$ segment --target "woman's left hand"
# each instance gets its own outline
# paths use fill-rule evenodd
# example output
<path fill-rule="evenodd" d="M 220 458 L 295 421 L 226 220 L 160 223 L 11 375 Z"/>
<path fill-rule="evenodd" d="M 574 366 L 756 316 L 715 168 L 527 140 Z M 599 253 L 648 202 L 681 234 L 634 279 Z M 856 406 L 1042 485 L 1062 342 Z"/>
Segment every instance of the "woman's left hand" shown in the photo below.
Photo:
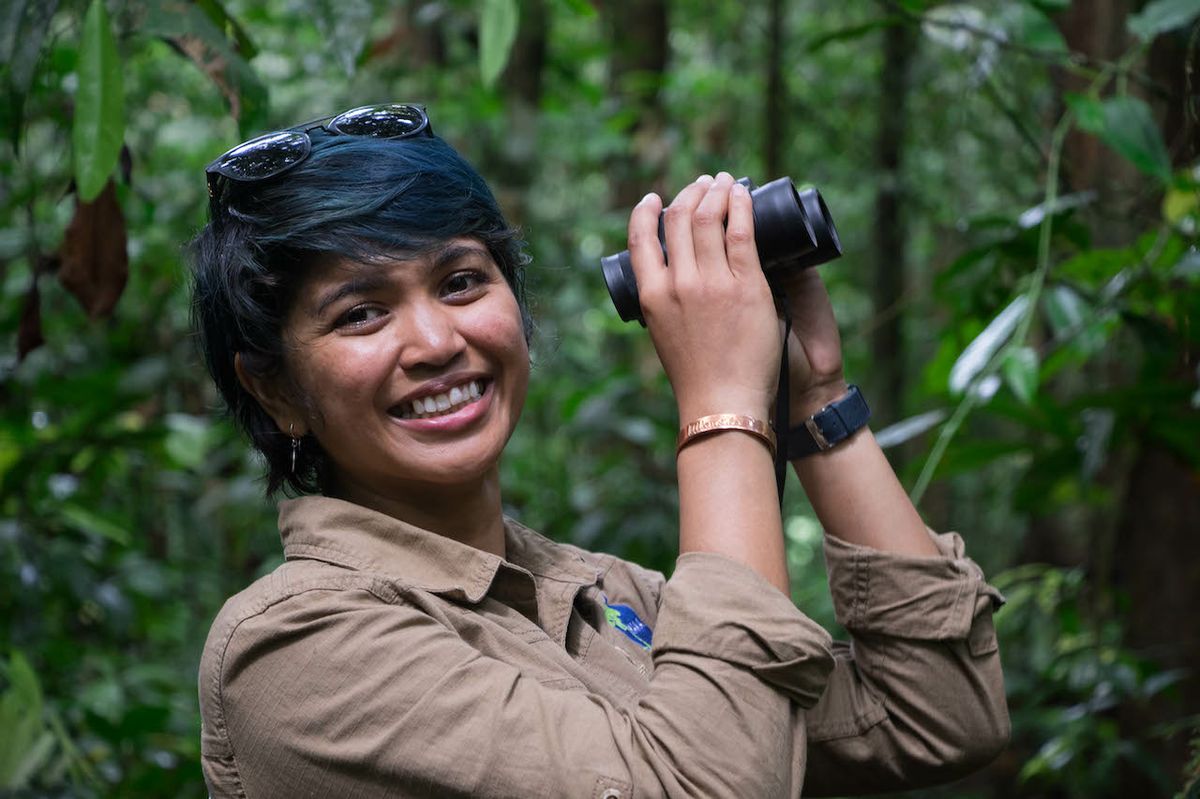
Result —
<path fill-rule="evenodd" d="M 784 280 L 783 285 L 792 322 L 792 329 L 788 339 L 790 418 L 794 425 L 846 393 L 840 336 L 829 297 L 817 268 L 803 268 L 795 271 Z"/>

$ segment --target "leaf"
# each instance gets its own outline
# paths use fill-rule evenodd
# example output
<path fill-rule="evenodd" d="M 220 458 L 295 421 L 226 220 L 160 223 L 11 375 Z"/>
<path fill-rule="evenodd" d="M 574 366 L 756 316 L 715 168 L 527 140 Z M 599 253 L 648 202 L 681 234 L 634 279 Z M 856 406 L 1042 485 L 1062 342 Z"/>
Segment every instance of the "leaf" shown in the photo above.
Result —
<path fill-rule="evenodd" d="M 815 35 L 807 44 L 809 54 L 815 54 L 830 44 L 837 42 L 858 40 L 879 29 L 888 27 L 898 23 L 892 18 L 878 18 L 862 23 L 838 28 Z"/>
<path fill-rule="evenodd" d="M 13 0 L 0 23 L 4 25 L 0 32 L 0 63 L 8 65 L 7 81 L 8 103 L 5 120 L 15 149 L 17 148 L 23 123 L 24 104 L 51 20 L 58 6 L 59 0 Z"/>
<path fill-rule="evenodd" d="M 1018 4 L 1010 7 L 1004 17 L 1004 26 L 1012 40 L 1029 49 L 1045 53 L 1067 54 L 1068 50 L 1067 44 L 1060 31 L 1044 12 L 1037 8 L 1027 5 Z"/>
<path fill-rule="evenodd" d="M 229 31 L 233 35 L 238 53 L 245 59 L 253 59 L 258 53 L 258 48 L 239 21 L 227 12 L 221 3 L 216 0 L 197 0 L 196 4 L 219 29 Z"/>
<path fill-rule="evenodd" d="M 59 508 L 59 514 L 68 525 L 75 529 L 100 536 L 123 546 L 128 546 L 131 542 L 131 534 L 127 527 L 100 514 L 76 504 L 66 503 Z"/>
<path fill-rule="evenodd" d="M 118 162 L 124 135 L 124 120 L 122 74 L 114 36 L 103 0 L 92 0 L 84 21 L 77 72 L 79 84 L 76 92 L 73 131 L 76 188 L 81 200 L 89 203 L 100 194 Z"/>
<path fill-rule="evenodd" d="M 326 52 L 331 52 L 349 77 L 354 74 L 368 34 L 373 13 L 371 0 L 308 0 L 306 5 L 318 29 L 325 39 Z"/>
<path fill-rule="evenodd" d="M 485 86 L 491 87 L 503 71 L 508 61 L 512 45 L 517 33 L 519 13 L 516 0 L 484 0 L 481 14 L 479 55 L 482 80 Z"/>
<path fill-rule="evenodd" d="M 169 431 L 164 442 L 167 454 L 175 464 L 187 469 L 198 469 L 207 460 L 210 447 L 209 425 L 205 419 L 182 413 L 168 414 L 165 421 Z"/>
<path fill-rule="evenodd" d="M 988 325 L 964 350 L 952 367 L 949 378 L 949 390 L 955 394 L 961 394 L 985 367 L 992 357 L 1004 344 L 1012 334 L 1025 312 L 1028 302 L 1028 296 L 1023 294 L 1015 299 L 991 321 Z"/>
<path fill-rule="evenodd" d="M 1173 225 L 1177 225 L 1186 218 L 1195 215 L 1200 209 L 1200 192 L 1190 188 L 1185 189 L 1171 188 L 1164 197 L 1162 210 L 1164 218 Z"/>
<path fill-rule="evenodd" d="M 1171 180 L 1171 167 L 1168 153 L 1149 106 L 1140 99 L 1125 95 L 1112 98 L 1104 102 L 1104 125 L 1099 134 L 1103 141 L 1134 164 L 1139 170 L 1166 183 Z"/>
<path fill-rule="evenodd" d="M 881 430 L 874 436 L 880 447 L 884 449 L 900 445 L 924 433 L 944 421 L 948 415 L 944 409 L 938 409 L 904 419 Z"/>
<path fill-rule="evenodd" d="M 1022 229 L 1028 229 L 1038 225 L 1044 220 L 1048 209 L 1052 216 L 1072 209 L 1089 205 L 1097 199 L 1098 195 L 1095 191 L 1088 190 L 1059 196 L 1051 204 L 1041 203 L 1028 209 L 1020 214 L 1017 221 L 1018 226 Z"/>
<path fill-rule="evenodd" d="M 225 98 L 231 114 L 238 122 L 240 132 L 245 137 L 265 127 L 268 98 L 267 90 L 241 52 L 232 45 L 221 28 L 198 5 L 180 0 L 156 0 L 147 6 L 147 14 L 140 27 L 141 32 L 162 37 L 196 65 L 214 84 Z"/>
<path fill-rule="evenodd" d="M 1153 0 L 1138 13 L 1128 17 L 1127 24 L 1129 31 L 1148 43 L 1159 34 L 1185 25 L 1200 13 L 1200 0 Z"/>
<path fill-rule="evenodd" d="M 124 289 L 128 275 L 128 260 L 125 222 L 113 181 L 109 180 L 95 202 L 85 202 L 78 197 L 75 213 L 67 229 L 59 252 L 60 264 L 58 275 L 63 286 L 74 295 L 92 320 L 110 315 Z"/>
<path fill-rule="evenodd" d="M 1010 350 L 1005 357 L 1002 367 L 1005 380 L 1016 396 L 1026 405 L 1031 404 L 1036 393 L 1038 382 L 1039 359 L 1036 351 L 1029 346 L 1020 346 Z"/>
<path fill-rule="evenodd" d="M 1069 92 L 1065 94 L 1065 99 L 1069 109 L 1073 112 L 1076 122 L 1081 129 L 1089 133 L 1098 134 L 1104 129 L 1104 105 L 1099 99 L 1085 95 Z"/>

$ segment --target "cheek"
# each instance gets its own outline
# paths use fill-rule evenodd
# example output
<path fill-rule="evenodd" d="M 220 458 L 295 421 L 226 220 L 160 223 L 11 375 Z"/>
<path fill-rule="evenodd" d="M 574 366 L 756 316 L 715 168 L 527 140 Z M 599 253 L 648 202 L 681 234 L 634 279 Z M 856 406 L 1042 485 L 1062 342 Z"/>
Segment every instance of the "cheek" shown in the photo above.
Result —
<path fill-rule="evenodd" d="M 344 410 L 355 408 L 354 398 L 370 396 L 381 377 L 388 372 L 386 357 L 380 350 L 377 342 L 371 342 L 367 336 L 359 339 L 345 339 L 328 345 L 312 346 L 305 349 L 295 372 L 299 386 L 309 399 L 311 405 L 323 416 L 336 416 Z"/>

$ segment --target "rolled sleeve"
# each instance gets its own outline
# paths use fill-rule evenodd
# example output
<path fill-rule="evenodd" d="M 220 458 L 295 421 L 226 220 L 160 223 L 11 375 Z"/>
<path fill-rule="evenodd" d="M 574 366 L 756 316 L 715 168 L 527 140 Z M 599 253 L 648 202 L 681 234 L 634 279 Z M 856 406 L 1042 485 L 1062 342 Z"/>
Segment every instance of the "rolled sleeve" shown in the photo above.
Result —
<path fill-rule="evenodd" d="M 806 709 L 817 703 L 834 664 L 831 635 L 795 607 L 791 600 L 749 568 L 727 557 L 710 553 L 690 553 L 679 557 L 673 578 L 666 585 L 653 647 L 656 665 L 669 661 L 678 654 L 715 658 L 748 670 Z"/>
<path fill-rule="evenodd" d="M 1010 725 L 991 612 L 1005 601 L 1000 593 L 987 584 L 979 567 L 965 555 L 962 538 L 952 533 L 938 535 L 930 532 L 940 556 L 912 557 L 857 546 L 827 534 L 825 541 L 826 564 L 837 618 L 851 634 L 852 642 L 835 646 L 836 665 L 821 701 L 808 713 L 809 751 L 806 795 L 842 795 L 940 783 L 957 778 L 991 760 L 1007 743 Z"/>
<path fill-rule="evenodd" d="M 936 534 L 929 532 L 942 557 L 921 557 L 905 556 L 854 545 L 830 535 L 825 537 L 825 556 L 837 621 L 851 632 L 861 634 L 883 634 L 896 637 L 933 641 L 960 640 L 968 637 L 975 618 L 985 610 L 994 610 L 1004 603 L 1003 595 L 987 583 L 979 566 L 964 554 L 964 543 L 957 533 Z"/>

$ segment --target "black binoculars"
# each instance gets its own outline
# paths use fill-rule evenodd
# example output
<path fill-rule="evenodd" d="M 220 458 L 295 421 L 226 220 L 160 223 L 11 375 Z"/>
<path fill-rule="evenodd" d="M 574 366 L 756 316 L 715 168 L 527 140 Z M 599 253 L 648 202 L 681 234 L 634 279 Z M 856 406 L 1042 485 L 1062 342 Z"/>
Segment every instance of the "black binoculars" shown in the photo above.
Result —
<path fill-rule="evenodd" d="M 748 177 L 737 180 L 751 191 L 756 245 L 763 270 L 772 289 L 778 290 L 777 282 L 793 270 L 815 266 L 837 258 L 842 254 L 841 244 L 831 216 L 818 191 L 812 187 L 799 192 L 789 177 L 782 177 L 757 188 Z M 612 300 L 622 320 L 627 322 L 637 320 L 644 326 L 636 282 L 631 263 L 629 250 L 601 258 L 602 273 Z M 658 236 L 665 257 L 666 251 L 663 218 L 660 214 Z"/>

